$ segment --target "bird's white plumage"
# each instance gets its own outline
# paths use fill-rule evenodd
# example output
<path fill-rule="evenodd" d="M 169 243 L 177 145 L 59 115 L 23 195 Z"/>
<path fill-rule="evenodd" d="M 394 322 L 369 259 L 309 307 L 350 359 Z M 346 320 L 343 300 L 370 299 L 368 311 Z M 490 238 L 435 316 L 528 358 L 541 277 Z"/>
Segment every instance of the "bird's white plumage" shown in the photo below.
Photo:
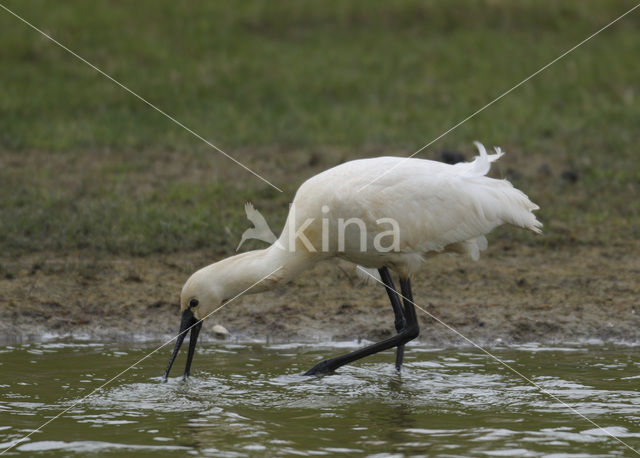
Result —
<path fill-rule="evenodd" d="M 507 181 L 487 177 L 491 162 L 498 159 L 503 153 L 496 147 L 496 154 L 488 155 L 481 144 L 477 144 L 481 154 L 472 162 L 453 165 L 422 159 L 390 157 L 357 160 L 345 163 L 314 176 L 301 185 L 294 200 L 295 214 L 291 213 L 286 225 L 295 224 L 298 228 L 308 217 L 319 221 L 322 217 L 329 218 L 330 235 L 337 233 L 337 222 L 341 219 L 358 218 L 365 222 L 369 241 L 366 252 L 361 251 L 360 232 L 355 225 L 347 232 L 344 250 L 339 250 L 334 242 L 328 255 L 339 256 L 367 267 L 379 267 L 383 264 L 392 264 L 395 269 L 410 273 L 416 270 L 425 256 L 445 251 L 468 252 L 474 260 L 487 245 L 485 235 L 501 224 L 508 223 L 539 232 L 542 225 L 532 212 L 538 208 L 525 194 L 515 188 Z M 371 244 L 378 233 L 389 228 L 376 223 L 382 218 L 390 218 L 398 222 L 400 233 L 399 252 L 382 253 L 374 251 Z M 310 238 L 323 232 L 316 222 L 309 230 Z M 285 228 L 280 238 L 284 246 L 288 241 L 288 232 Z M 330 210 L 325 216 L 322 212 L 323 205 Z M 316 237 L 314 246 L 320 246 L 320 242 Z"/>
<path fill-rule="evenodd" d="M 305 181 L 297 191 L 285 226 L 278 240 L 269 248 L 241 254 L 208 266 L 195 273 L 184 286 L 181 301 L 184 305 L 190 297 L 207 295 L 219 301 L 236 294 L 280 266 L 279 271 L 252 291 L 266 290 L 273 284 L 295 277 L 298 273 L 322 259 L 340 257 L 368 268 L 389 267 L 404 276 L 409 276 L 420 268 L 425 258 L 441 252 L 467 253 L 476 260 L 480 251 L 488 247 L 485 235 L 498 226 L 506 223 L 540 232 L 542 225 L 532 212 L 539 208 L 507 181 L 487 177 L 491 163 L 504 154 L 496 147 L 496 154 L 488 155 L 481 144 L 476 142 L 480 155 L 471 162 L 452 165 L 417 158 L 383 157 L 350 161 L 325 171 Z M 383 251 L 375 248 L 375 237 L 390 229 L 390 225 L 379 224 L 381 219 L 390 219 L 397 222 L 399 233 L 397 250 Z M 340 221 L 344 222 L 354 218 L 361 221 L 366 230 L 365 245 L 361 243 L 361 227 L 351 223 L 344 231 L 344 245 L 339 244 Z M 300 234 L 313 245 L 311 249 L 297 237 L 291 238 L 297 229 L 304 227 Z"/>

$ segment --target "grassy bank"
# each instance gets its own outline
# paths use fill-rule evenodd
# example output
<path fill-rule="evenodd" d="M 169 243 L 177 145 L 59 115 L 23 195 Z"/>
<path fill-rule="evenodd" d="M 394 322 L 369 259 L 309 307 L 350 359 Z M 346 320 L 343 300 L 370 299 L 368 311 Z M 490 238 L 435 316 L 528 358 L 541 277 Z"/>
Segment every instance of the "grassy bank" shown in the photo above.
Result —
<path fill-rule="evenodd" d="M 633 2 L 477 1 L 336 2 L 330 6 L 315 2 L 204 2 L 196 4 L 181 1 L 59 2 L 28 0 L 4 4 L 282 188 L 281 195 L 5 12 L 0 11 L 3 45 L 0 49 L 0 250 L 7 254 L 84 250 L 136 255 L 207 248 L 218 254 L 231 253 L 246 225 L 242 204 L 250 199 L 275 227 L 280 227 L 296 187 L 309 175 L 348 159 L 385 154 L 410 154 L 632 6 Z M 640 134 L 640 43 L 637 39 L 640 13 L 635 12 L 430 147 L 421 157 L 436 158 L 441 150 L 458 150 L 472 157 L 471 140 L 501 145 L 509 154 L 499 162 L 495 176 L 507 176 L 539 203 L 547 231 L 537 244 L 635 242 L 640 236 L 640 168 L 637 163 Z M 528 242 L 529 236 L 505 231 L 504 235 Z"/>

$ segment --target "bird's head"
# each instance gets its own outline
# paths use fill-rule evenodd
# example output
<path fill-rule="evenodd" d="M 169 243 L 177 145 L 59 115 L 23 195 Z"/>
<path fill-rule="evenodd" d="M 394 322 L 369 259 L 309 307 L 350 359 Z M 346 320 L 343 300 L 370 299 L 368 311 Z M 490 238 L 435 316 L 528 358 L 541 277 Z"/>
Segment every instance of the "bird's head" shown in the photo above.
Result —
<path fill-rule="evenodd" d="M 166 380 L 179 349 L 187 334 L 191 331 L 188 356 L 184 376 L 188 377 L 197 339 L 204 319 L 224 305 L 227 301 L 237 297 L 250 289 L 254 293 L 273 287 L 277 282 L 273 274 L 281 268 L 276 269 L 268 275 L 264 274 L 264 260 L 267 250 L 255 250 L 227 258 L 200 269 L 190 276 L 182 288 L 180 300 L 181 314 L 181 320 L 180 329 L 170 361 L 164 376 Z M 272 268 L 271 264 L 267 264 L 268 271 Z"/>
<path fill-rule="evenodd" d="M 190 311 L 196 320 L 202 320 L 222 304 L 226 298 L 223 297 L 224 281 L 224 276 L 220 275 L 218 266 L 214 264 L 197 271 L 189 277 L 182 288 L 180 296 L 180 309 L 183 314 Z"/>
<path fill-rule="evenodd" d="M 202 320 L 227 301 L 222 292 L 220 278 L 216 273 L 216 266 L 215 264 L 199 270 L 192 275 L 183 286 L 180 297 L 181 319 L 180 329 L 170 361 L 164 375 L 165 381 L 181 346 L 187 334 L 191 331 L 190 339 L 184 378 L 188 377 L 199 333 L 202 326 Z"/>

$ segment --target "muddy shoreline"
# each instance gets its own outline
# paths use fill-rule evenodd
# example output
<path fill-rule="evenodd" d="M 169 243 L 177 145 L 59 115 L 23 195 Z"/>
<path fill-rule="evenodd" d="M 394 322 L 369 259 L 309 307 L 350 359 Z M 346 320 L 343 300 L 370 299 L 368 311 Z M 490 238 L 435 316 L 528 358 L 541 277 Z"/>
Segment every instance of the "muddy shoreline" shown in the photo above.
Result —
<path fill-rule="evenodd" d="M 640 341 L 640 259 L 636 245 L 545 247 L 513 244 L 507 240 L 495 240 L 477 263 L 460 256 L 442 256 L 431 259 L 413 283 L 415 300 L 425 311 L 418 311 L 421 327 L 420 340 L 433 345 L 469 345 L 463 339 L 434 319 L 430 314 L 479 344 L 538 342 L 621 341 L 633 343 Z M 0 259 L 0 336 L 4 342 L 20 339 L 38 339 L 44 336 L 67 336 L 106 340 L 156 339 L 175 333 L 178 326 L 178 294 L 185 279 L 197 268 L 218 258 L 205 252 L 139 257 L 98 257 L 80 252 L 65 256 L 43 253 Z M 326 262 L 303 274 L 298 280 L 274 291 L 240 298 L 211 317 L 203 329 L 205 338 L 211 339 L 213 324 L 225 325 L 234 338 L 268 340 L 379 340 L 393 333 L 393 315 L 382 288 L 373 282 L 363 285 L 350 264 L 342 262 Z"/>

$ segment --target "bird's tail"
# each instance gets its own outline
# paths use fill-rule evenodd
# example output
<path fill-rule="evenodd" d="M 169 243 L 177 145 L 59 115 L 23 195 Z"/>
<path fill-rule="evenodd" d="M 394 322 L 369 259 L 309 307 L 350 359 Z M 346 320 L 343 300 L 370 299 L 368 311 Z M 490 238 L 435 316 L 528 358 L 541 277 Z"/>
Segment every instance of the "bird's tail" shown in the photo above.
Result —
<path fill-rule="evenodd" d="M 534 213 L 540 207 L 530 200 L 527 195 L 515 187 L 507 179 L 495 179 L 483 176 L 474 179 L 477 192 L 474 197 L 477 210 L 482 217 L 488 221 L 499 221 L 502 223 L 506 223 L 531 230 L 536 233 L 540 233 L 543 225 L 536 217 Z"/>
<path fill-rule="evenodd" d="M 536 217 L 533 212 L 540 208 L 534 203 L 521 191 L 514 187 L 509 181 L 492 179 L 484 176 L 490 171 L 490 164 L 504 155 L 500 147 L 494 147 L 495 154 L 487 154 L 485 147 L 478 141 L 474 142 L 480 154 L 473 161 L 454 165 L 458 169 L 457 173 L 462 177 L 473 178 L 474 186 L 481 186 L 473 194 L 478 214 L 488 221 L 498 221 L 529 229 L 537 233 L 541 233 L 542 223 Z"/>
<path fill-rule="evenodd" d="M 536 233 L 541 233 L 543 225 L 536 217 L 533 212 L 539 209 L 539 206 L 532 202 L 526 194 L 514 187 L 506 180 L 500 180 L 504 185 L 503 195 L 506 205 L 503 207 L 504 211 L 502 217 L 504 221 L 510 224 L 531 230 Z"/>

